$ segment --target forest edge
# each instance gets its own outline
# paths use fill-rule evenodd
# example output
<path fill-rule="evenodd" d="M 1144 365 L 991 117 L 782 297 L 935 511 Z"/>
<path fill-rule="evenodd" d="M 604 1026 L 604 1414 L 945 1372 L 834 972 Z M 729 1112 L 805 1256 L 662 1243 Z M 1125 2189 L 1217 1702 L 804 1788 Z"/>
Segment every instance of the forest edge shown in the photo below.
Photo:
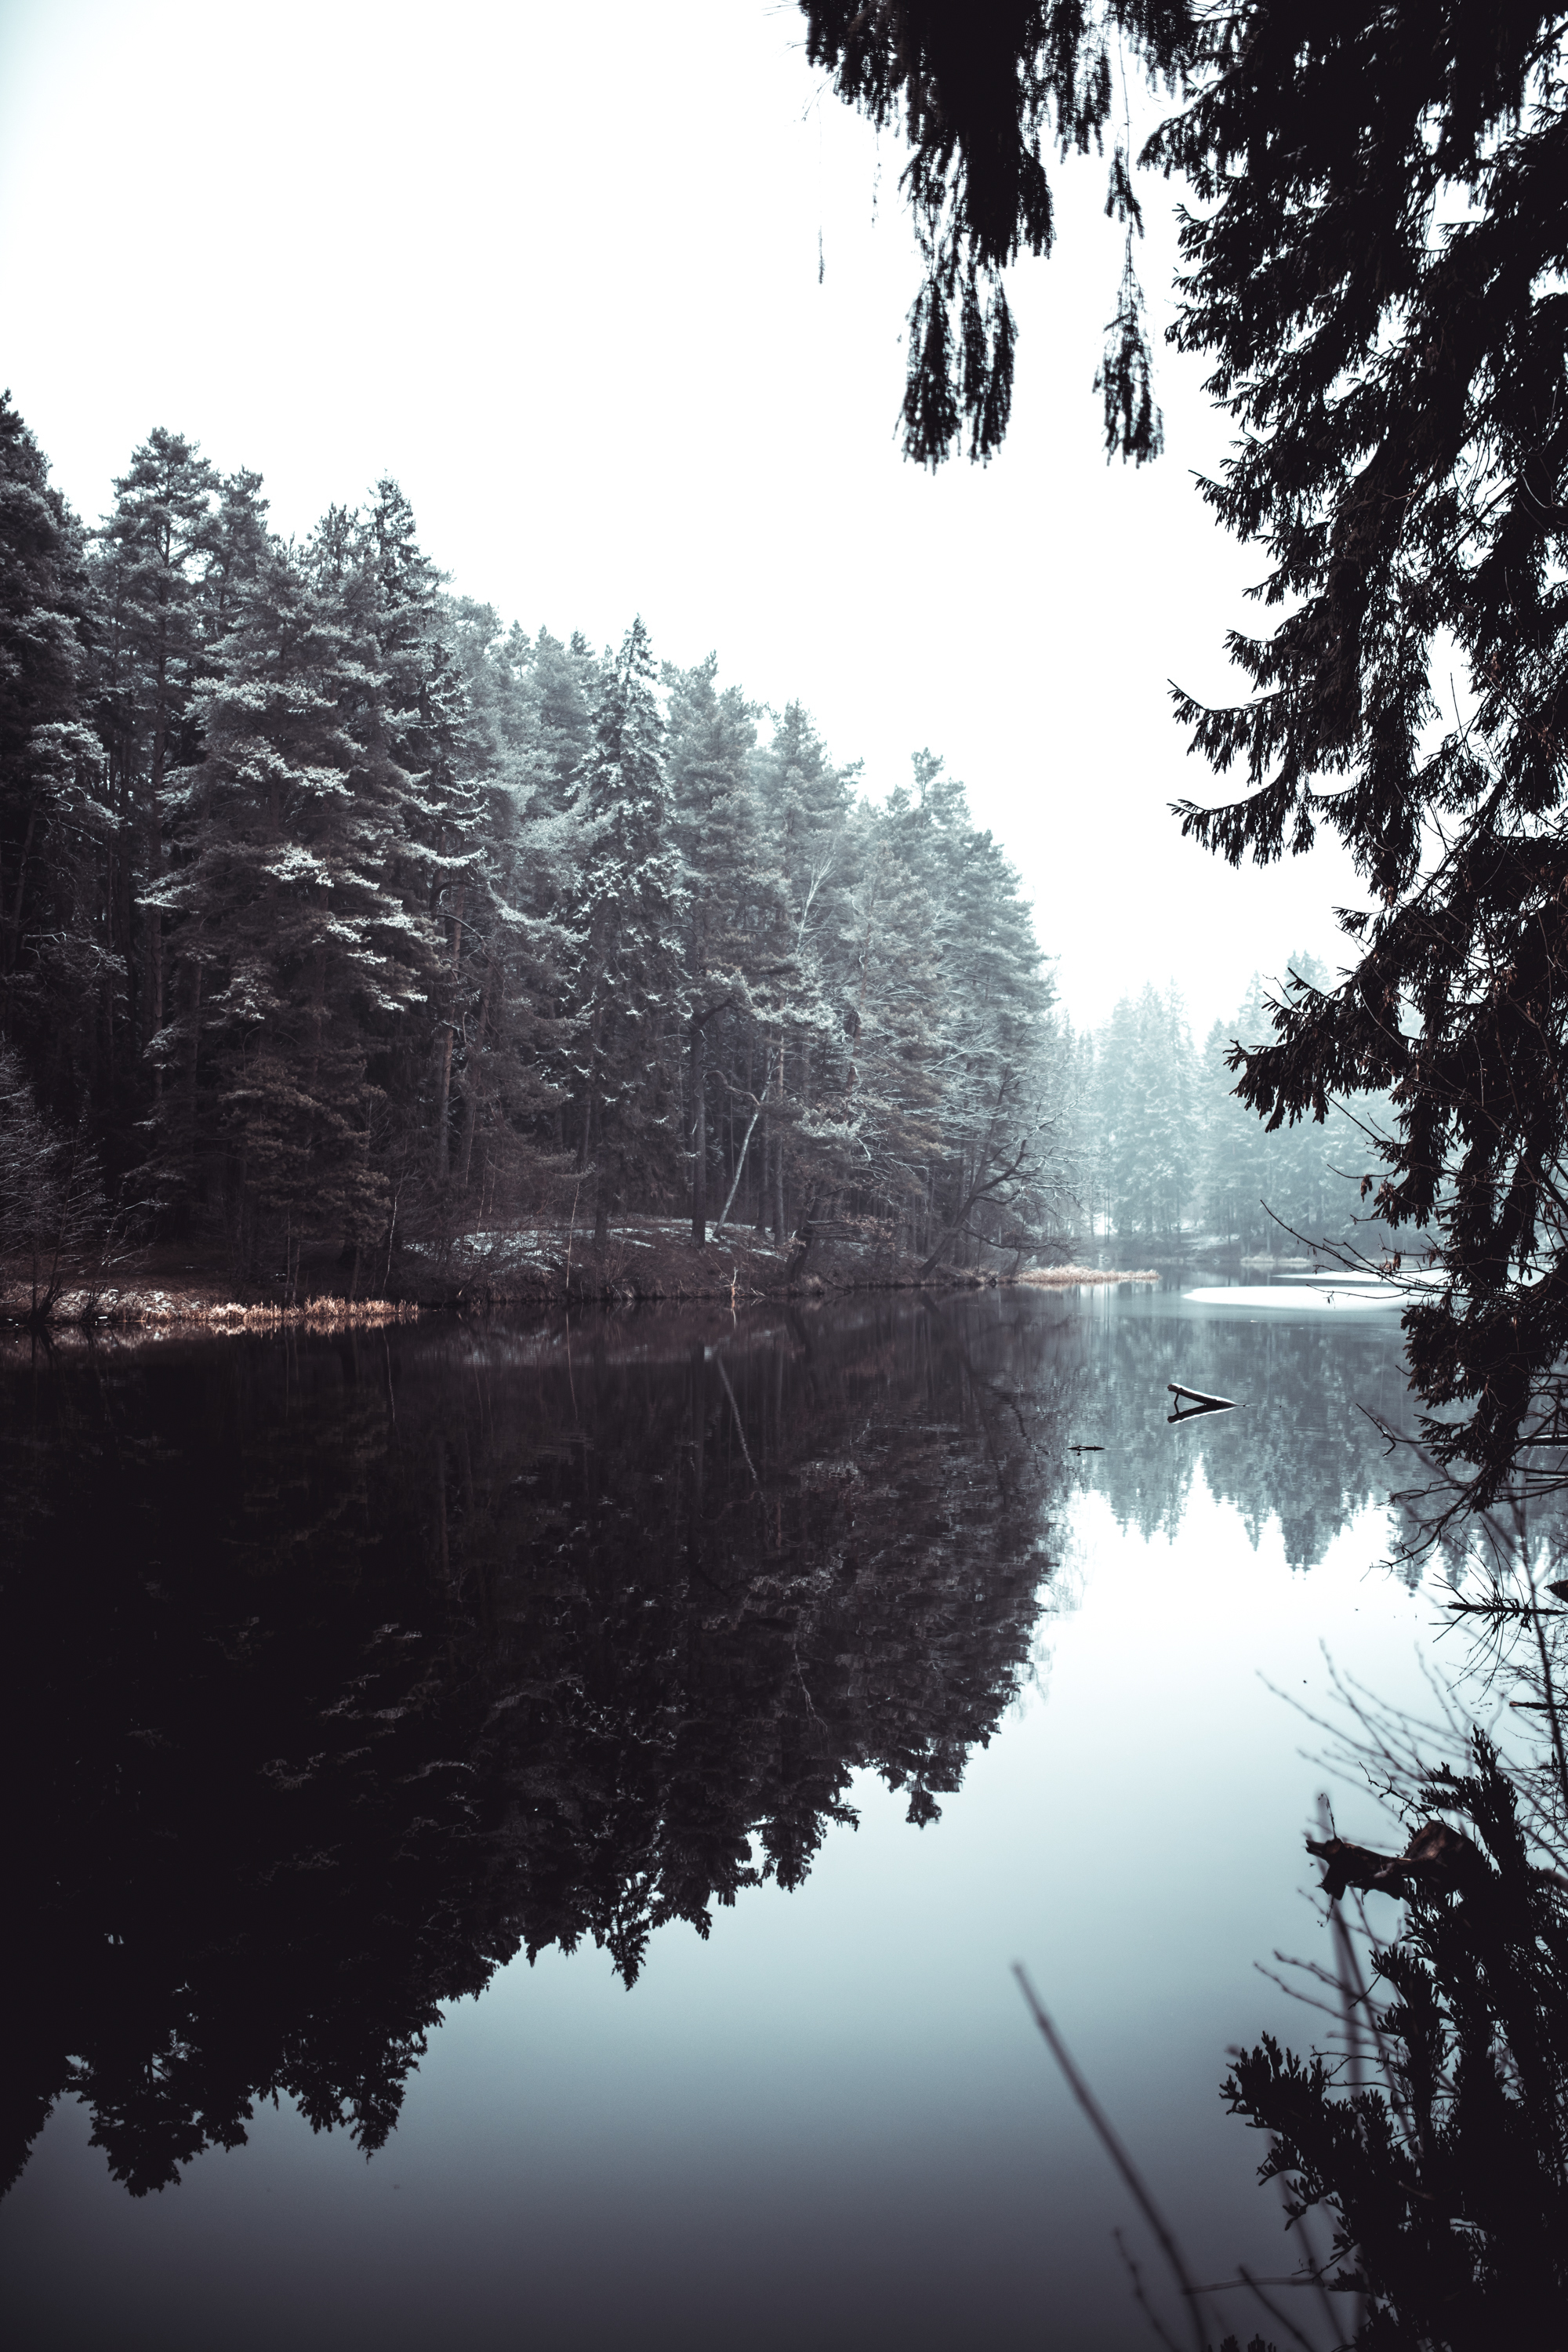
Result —
<path fill-rule="evenodd" d="M 852 1232 L 840 1222 L 802 1227 L 783 1249 L 747 1228 L 714 1236 L 700 1251 L 691 1246 L 681 1220 L 633 1216 L 611 1225 L 602 1253 L 563 1223 L 550 1223 L 498 1236 L 495 1253 L 459 1266 L 403 1262 L 390 1282 L 372 1283 L 362 1296 L 336 1251 L 324 1250 L 291 1276 L 237 1286 L 226 1253 L 178 1244 L 154 1245 L 62 1287 L 43 1319 L 32 1314 L 27 1283 L 18 1269 L 0 1278 L 0 1322 L 85 1328 L 177 1324 L 222 1330 L 274 1328 L 294 1324 L 370 1325 L 414 1320 L 423 1312 L 471 1312 L 551 1300 L 565 1303 L 668 1302 L 867 1290 L 944 1290 L 1021 1286 L 1061 1287 L 1160 1280 L 1160 1268 L 1093 1267 L 1071 1263 L 1010 1270 L 947 1265 L 927 1269 L 919 1254 L 900 1252 L 882 1235 Z"/>

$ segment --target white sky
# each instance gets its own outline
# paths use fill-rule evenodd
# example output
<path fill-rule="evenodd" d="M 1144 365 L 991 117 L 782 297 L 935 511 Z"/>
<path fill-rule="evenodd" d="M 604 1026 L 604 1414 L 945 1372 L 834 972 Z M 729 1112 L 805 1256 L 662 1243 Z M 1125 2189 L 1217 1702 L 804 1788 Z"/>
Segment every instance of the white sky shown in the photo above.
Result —
<path fill-rule="evenodd" d="M 1220 461 L 1226 433 L 1201 394 L 1202 366 L 1163 355 L 1167 457 L 1140 475 L 1103 464 L 1092 381 L 1121 258 L 1097 163 L 1054 173 L 1062 233 L 1055 257 L 1014 273 L 1020 344 L 1013 428 L 999 461 L 927 476 L 903 463 L 896 440 L 914 249 L 897 186 L 902 151 L 847 113 L 808 71 L 794 0 L 600 0 L 595 7 L 451 0 L 443 7 L 280 0 L 264 13 L 198 0 L 0 0 L 0 369 L 69 499 L 92 520 L 135 445 L 158 423 L 189 433 L 218 465 L 262 470 L 279 529 L 304 531 L 331 499 L 355 500 L 383 470 L 401 479 L 433 558 L 508 620 L 615 641 L 640 608 L 659 656 L 688 664 L 716 646 L 724 675 L 763 701 L 804 700 L 837 759 L 861 758 L 872 790 L 898 782 L 920 745 L 941 751 L 1020 868 L 1074 1020 L 1098 1024 L 1124 990 L 1176 977 L 1198 1032 L 1233 1011 L 1253 968 L 1277 973 L 1293 947 L 1341 961 L 1330 908 L 1359 894 L 1339 851 L 1237 876 L 1179 839 L 1167 801 L 1222 796 L 1169 715 L 1167 678 L 1217 701 L 1230 695 L 1222 633 L 1254 617 L 1240 592 L 1263 566 L 1212 527 L 1190 476 Z M 1141 269 L 1156 331 L 1170 315 L 1171 224 L 1154 187 Z"/>

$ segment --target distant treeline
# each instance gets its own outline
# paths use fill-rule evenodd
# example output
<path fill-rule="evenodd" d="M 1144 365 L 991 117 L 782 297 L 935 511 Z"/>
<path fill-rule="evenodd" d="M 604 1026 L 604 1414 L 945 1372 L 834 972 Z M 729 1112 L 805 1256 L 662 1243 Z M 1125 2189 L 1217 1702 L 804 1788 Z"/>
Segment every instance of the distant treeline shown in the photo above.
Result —
<path fill-rule="evenodd" d="M 1274 1034 L 1268 1001 L 1276 990 L 1255 974 L 1233 1021 L 1214 1023 L 1201 1049 L 1195 1048 L 1178 989 L 1146 986 L 1138 998 L 1119 1001 L 1105 1029 L 1064 1038 L 1063 1063 L 1072 1072 L 1070 1112 L 1079 1195 L 1095 1231 L 1127 1236 L 1170 1236 L 1185 1228 L 1289 1252 L 1291 1230 L 1310 1243 L 1348 1239 L 1374 1206 L 1361 1192 L 1363 1176 L 1381 1178 L 1382 1167 L 1373 1138 L 1384 1123 L 1386 1105 L 1365 1096 L 1344 1107 L 1330 1103 L 1326 1118 L 1273 1131 L 1235 1098 L 1226 1056 L 1234 1041 L 1257 1046 Z M 1331 978 L 1316 958 L 1294 953 L 1287 957 L 1279 986 L 1320 989 Z"/>
<path fill-rule="evenodd" d="M 786 1234 L 805 1213 L 877 1221 L 905 1246 L 935 1255 L 987 1238 L 1027 1250 L 1056 1227 L 1050 1108 L 1060 1050 L 1040 950 L 1014 870 L 935 756 L 918 753 L 911 784 L 874 806 L 828 755 L 800 704 L 767 714 L 704 663 L 659 672 L 640 619 L 615 653 L 503 626 L 490 607 L 446 594 L 396 484 L 384 479 L 363 510 L 333 508 L 302 544 L 276 536 L 258 474 L 220 474 L 179 434 L 158 430 L 133 455 L 101 527 L 87 531 L 48 483 L 47 463 L 7 398 L 0 418 L 0 1024 L 47 1121 L 91 1140 L 110 1202 L 132 1208 L 146 1230 L 226 1235 L 237 1265 L 275 1265 L 303 1238 L 378 1255 L 574 1204 L 584 1226 L 625 1210 L 738 1216 Z"/>

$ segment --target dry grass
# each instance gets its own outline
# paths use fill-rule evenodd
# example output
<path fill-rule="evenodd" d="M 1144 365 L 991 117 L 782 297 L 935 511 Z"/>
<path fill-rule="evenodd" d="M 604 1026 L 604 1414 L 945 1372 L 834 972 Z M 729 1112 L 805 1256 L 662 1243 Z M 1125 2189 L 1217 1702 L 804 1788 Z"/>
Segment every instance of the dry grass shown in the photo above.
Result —
<path fill-rule="evenodd" d="M 194 1292 L 158 1288 L 128 1288 L 65 1292 L 55 1301 L 51 1325 L 101 1325 L 119 1330 L 174 1328 L 216 1332 L 271 1332 L 291 1328 L 322 1331 L 411 1323 L 419 1318 L 417 1304 L 377 1298 L 355 1301 L 323 1294 L 293 1306 L 246 1302 Z M 26 1296 L 0 1297 L 0 1318 L 24 1321 L 28 1307 Z"/>
<path fill-rule="evenodd" d="M 1162 1279 L 1159 1270 L 1097 1269 L 1073 1265 L 1032 1268 L 1020 1274 L 1017 1278 L 1020 1284 L 1041 1286 L 1071 1286 L 1133 1282 L 1157 1282 Z"/>
<path fill-rule="evenodd" d="M 379 1299 L 353 1301 L 324 1295 L 296 1306 L 245 1305 L 235 1300 L 212 1304 L 193 1302 L 187 1309 L 172 1303 L 168 1307 L 151 1307 L 136 1318 L 119 1317 L 119 1320 L 136 1319 L 145 1322 L 167 1320 L 209 1330 L 268 1331 L 289 1328 L 305 1328 L 312 1330 L 370 1328 L 417 1321 L 421 1310 L 416 1303 Z"/>

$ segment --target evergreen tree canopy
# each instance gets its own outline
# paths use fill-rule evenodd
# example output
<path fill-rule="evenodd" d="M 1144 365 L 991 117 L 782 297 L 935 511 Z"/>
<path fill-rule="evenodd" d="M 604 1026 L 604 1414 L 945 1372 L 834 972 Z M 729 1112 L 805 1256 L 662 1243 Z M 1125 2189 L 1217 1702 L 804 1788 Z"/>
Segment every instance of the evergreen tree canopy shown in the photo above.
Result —
<path fill-rule="evenodd" d="M 1560 1080 L 1568 1045 L 1568 831 L 1563 817 L 1568 635 L 1563 530 L 1568 515 L 1567 16 L 1504 0 L 1368 0 L 1330 11 L 1295 0 L 1213 9 L 1068 5 L 987 11 L 988 37 L 937 5 L 839 6 L 805 0 L 813 58 L 879 122 L 904 104 L 913 155 L 906 175 L 931 272 L 915 315 L 907 447 L 933 463 L 953 441 L 959 405 L 1004 419 L 1012 352 L 930 323 L 939 293 L 959 301 L 1021 249 L 1046 250 L 1051 224 L 1037 148 L 1047 125 L 1062 149 L 1098 136 L 1109 115 L 1109 45 L 1117 40 L 1184 100 L 1139 160 L 1189 182 L 1174 341 L 1211 360 L 1210 391 L 1237 422 L 1233 455 L 1204 492 L 1226 525 L 1268 554 L 1257 596 L 1274 625 L 1228 640 L 1252 693 L 1224 709 L 1175 697 L 1196 749 L 1245 789 L 1222 807 L 1181 804 L 1184 830 L 1235 863 L 1306 850 L 1323 824 L 1345 842 L 1374 907 L 1345 919 L 1354 961 L 1339 983 L 1293 991 L 1272 1042 L 1236 1055 L 1241 1097 L 1274 1123 L 1325 1115 L 1331 1095 L 1387 1088 L 1396 1115 L 1376 1209 L 1390 1224 L 1440 1232 L 1447 1285 L 1408 1311 L 1411 1361 L 1422 1394 L 1447 1415 L 1427 1433 L 1440 1460 L 1474 1465 L 1473 1499 L 1488 1502 L 1531 1441 L 1568 1435 L 1568 1407 L 1553 1369 L 1568 1346 L 1568 1118 Z M 1128 328 L 1107 404 L 1136 419 L 1146 351 Z"/>
<path fill-rule="evenodd" d="M 1414 1375 L 1429 1403 L 1472 1410 L 1428 1429 L 1439 1459 L 1471 1462 L 1478 1502 L 1497 1492 L 1545 1395 L 1548 1431 L 1558 1428 L 1553 1368 L 1568 1338 L 1561 1074 L 1568 1033 L 1563 750 L 1568 621 L 1562 555 L 1568 477 L 1564 17 L 1538 9 L 1412 6 L 1249 14 L 1248 45 L 1153 147 L 1192 175 L 1205 214 L 1186 223 L 1182 342 L 1215 355 L 1214 385 L 1243 435 L 1210 500 L 1231 528 L 1265 544 L 1271 566 L 1256 593 L 1284 615 L 1270 634 L 1230 640 L 1256 698 L 1219 711 L 1177 698 L 1200 748 L 1221 771 L 1242 770 L 1247 795 L 1216 810 L 1183 806 L 1184 828 L 1235 863 L 1306 847 L 1324 823 L 1347 845 L 1376 908 L 1345 919 L 1356 961 L 1338 986 L 1300 989 L 1279 1008 L 1278 1042 L 1237 1057 L 1242 1097 L 1275 1122 L 1323 1113 L 1330 1094 L 1387 1087 L 1397 1117 L 1376 1205 L 1387 1223 L 1441 1231 L 1447 1286 L 1406 1314 Z"/>
<path fill-rule="evenodd" d="M 847 1221 L 929 1255 L 964 1242 L 1020 1256 L 1054 1238 L 1042 1210 L 1056 1038 L 1031 919 L 1010 866 L 932 754 L 918 755 L 915 792 L 861 801 L 796 702 L 771 720 L 707 660 L 660 673 L 643 622 L 601 660 L 582 638 L 504 629 L 490 606 L 447 595 L 397 483 L 382 478 L 363 510 L 335 504 L 302 546 L 276 537 L 256 472 L 221 476 L 184 436 L 160 427 L 135 454 L 94 549 L 48 483 L 45 460 L 8 405 L 0 414 L 0 1045 L 16 1049 L 8 1116 L 23 1159 L 58 1149 L 141 1237 L 225 1239 L 237 1276 L 299 1282 L 302 1245 L 386 1283 L 403 1250 L 472 1262 L 537 1217 L 589 1215 L 602 1253 L 611 1212 L 689 1210 L 694 1242 L 734 1211 L 784 1244 L 810 1223 Z"/>
<path fill-rule="evenodd" d="M 1196 48 L 1191 0 L 1004 0 L 982 9 L 957 9 L 942 0 L 804 0 L 809 60 L 826 68 L 839 95 L 881 127 L 902 119 L 912 154 L 904 176 L 926 273 L 911 311 L 903 445 L 909 457 L 935 467 L 967 436 L 970 457 L 986 461 L 1005 438 L 1011 409 L 1016 334 L 1002 273 L 1020 254 L 1048 255 L 1055 239 L 1054 207 L 1042 148 L 1053 143 L 1061 158 L 1101 149 L 1115 99 L 1114 63 L 1130 47 L 1159 79 L 1173 83 Z M 1142 464 L 1161 446 L 1140 293 L 1131 266 L 1132 236 L 1142 229 L 1124 141 L 1114 142 L 1106 210 L 1127 227 L 1126 259 L 1099 384 L 1104 394 L 1108 446 Z"/>
<path fill-rule="evenodd" d="M 83 839 L 105 834 L 111 821 L 101 797 L 100 744 L 84 721 L 84 689 L 90 672 L 94 614 L 82 528 L 48 482 L 47 463 L 6 394 L 0 396 L 0 1018 L 7 1039 L 25 1040 L 43 1092 L 78 1108 L 68 1075 L 63 1087 L 58 1048 L 68 1050 L 71 1016 L 82 1003 L 95 1006 L 102 948 L 100 914 Z M 62 947 L 75 941 L 77 971 L 63 969 Z M 25 937 L 24 917 L 33 915 L 32 939 Z"/>

